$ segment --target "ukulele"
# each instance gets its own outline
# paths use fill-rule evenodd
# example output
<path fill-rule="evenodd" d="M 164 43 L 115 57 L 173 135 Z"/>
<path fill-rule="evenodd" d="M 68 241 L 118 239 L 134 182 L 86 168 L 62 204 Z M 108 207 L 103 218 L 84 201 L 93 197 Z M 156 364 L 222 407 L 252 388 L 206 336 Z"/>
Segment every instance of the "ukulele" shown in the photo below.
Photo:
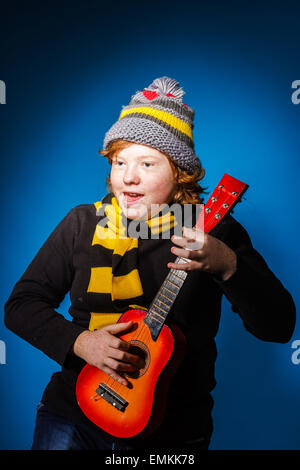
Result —
<path fill-rule="evenodd" d="M 119 438 L 145 437 L 155 431 L 161 423 L 164 415 L 169 384 L 184 356 L 185 350 L 185 339 L 183 334 L 176 325 L 165 325 L 167 316 L 183 284 L 188 273 L 182 270 L 170 269 L 161 287 L 152 302 L 148 310 L 136 309 L 131 309 L 122 314 L 117 322 L 124 322 L 133 321 L 133 326 L 128 333 L 123 334 L 119 337 L 130 344 L 129 352 L 140 357 L 140 365 L 134 373 L 124 373 L 129 384 L 125 386 L 116 381 L 102 370 L 88 364 L 84 366 L 78 377 L 76 385 L 76 395 L 79 406 L 85 415 L 95 424 L 108 433 Z M 236 204 L 249 186 L 230 176 L 225 174 L 204 206 L 195 226 L 199 228 L 201 216 L 204 220 L 204 232 L 209 233 Z M 175 263 L 187 262 L 190 260 L 177 256 Z"/>

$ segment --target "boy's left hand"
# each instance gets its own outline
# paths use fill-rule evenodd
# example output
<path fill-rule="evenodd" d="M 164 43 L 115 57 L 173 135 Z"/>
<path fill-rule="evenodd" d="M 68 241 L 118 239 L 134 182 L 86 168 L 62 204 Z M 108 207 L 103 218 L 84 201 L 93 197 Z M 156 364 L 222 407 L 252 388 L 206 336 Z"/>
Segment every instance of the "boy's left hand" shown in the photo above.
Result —
<path fill-rule="evenodd" d="M 168 263 L 168 267 L 174 269 L 187 271 L 198 270 L 210 273 L 220 277 L 223 281 L 227 280 L 233 275 L 236 270 L 236 253 L 224 243 L 218 239 L 198 229 L 192 229 L 183 227 L 183 237 L 173 235 L 170 240 L 179 247 L 173 246 L 170 251 L 178 257 L 187 258 L 189 261 L 185 263 Z"/>

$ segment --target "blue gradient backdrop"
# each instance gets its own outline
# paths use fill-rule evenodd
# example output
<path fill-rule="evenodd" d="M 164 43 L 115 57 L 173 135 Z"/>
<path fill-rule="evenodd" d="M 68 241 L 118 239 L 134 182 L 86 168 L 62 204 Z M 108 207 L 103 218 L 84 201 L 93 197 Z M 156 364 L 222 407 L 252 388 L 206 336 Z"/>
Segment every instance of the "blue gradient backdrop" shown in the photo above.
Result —
<path fill-rule="evenodd" d="M 0 106 L 1 154 L 1 310 L 15 283 L 52 230 L 74 205 L 98 201 L 104 194 L 108 165 L 98 154 L 105 133 L 118 117 L 122 105 L 127 104 L 131 95 L 150 83 L 154 78 L 164 75 L 177 79 L 186 91 L 185 101 L 196 110 L 194 135 L 196 147 L 207 173 L 205 182 L 211 192 L 225 171 L 251 185 L 246 197 L 233 214 L 250 232 L 253 243 L 299 304 L 299 210 L 298 206 L 300 105 L 291 103 L 292 82 L 300 78 L 300 9 L 298 1 L 268 2 L 136 1 L 121 2 L 92 1 L 30 2 L 9 2 L 9 6 L 2 6 L 0 35 L 1 53 L 0 79 L 6 82 L 8 104 Z M 291 340 L 288 344 L 263 343 L 246 332 L 239 317 L 232 313 L 229 303 L 224 299 L 223 314 L 217 339 L 218 355 L 216 366 L 217 385 L 213 395 L 215 399 L 214 418 L 215 430 L 210 449 L 300 449 L 300 366 L 292 362 L 292 342 L 300 338 L 299 323 Z M 6 364 L 0 364 L 0 449 L 28 449 L 31 443 L 35 417 L 35 408 L 51 375 L 60 366 L 6 329 L 2 320 L 0 324 L 0 338 L 6 345 Z M 68 295 L 58 311 L 68 316 Z"/>

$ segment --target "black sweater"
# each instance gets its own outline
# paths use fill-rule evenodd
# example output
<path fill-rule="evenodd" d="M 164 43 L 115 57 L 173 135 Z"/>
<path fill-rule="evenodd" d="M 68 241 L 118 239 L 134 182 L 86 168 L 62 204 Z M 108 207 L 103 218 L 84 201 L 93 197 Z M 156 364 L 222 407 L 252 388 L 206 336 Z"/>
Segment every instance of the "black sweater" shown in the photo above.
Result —
<path fill-rule="evenodd" d="M 168 322 L 179 325 L 187 340 L 187 351 L 184 361 L 176 373 L 169 390 L 167 412 L 163 423 L 154 436 L 160 439 L 173 438 L 182 440 L 211 434 L 211 413 L 213 402 L 210 393 L 215 386 L 214 367 L 216 356 L 215 338 L 220 320 L 222 294 L 231 302 L 233 311 L 239 314 L 247 330 L 261 340 L 285 343 L 291 338 L 295 324 L 295 307 L 291 296 L 270 270 L 261 256 L 253 247 L 246 230 L 229 214 L 211 233 L 232 248 L 237 256 L 237 270 L 227 281 L 221 281 L 209 274 L 198 271 L 190 272 L 170 312 Z M 43 394 L 42 401 L 54 410 L 74 421 L 94 426 L 83 414 L 76 402 L 75 389 L 77 375 L 85 363 L 71 352 L 73 343 L 81 332 L 88 328 L 91 312 L 99 311 L 93 300 L 86 295 L 90 276 L 90 248 L 96 225 L 99 219 L 94 205 L 86 204 L 73 208 L 59 224 L 39 251 L 15 287 L 5 306 L 5 323 L 7 327 L 61 365 L 63 369 L 53 375 Z M 170 240 L 140 240 L 138 247 L 138 268 L 144 291 L 144 306 L 148 307 L 168 273 L 167 263 L 176 258 L 170 251 L 172 244 Z M 71 305 L 69 311 L 74 321 L 69 321 L 56 311 L 68 291 L 70 294 Z M 190 391 L 187 395 L 184 384 L 188 382 Z"/>

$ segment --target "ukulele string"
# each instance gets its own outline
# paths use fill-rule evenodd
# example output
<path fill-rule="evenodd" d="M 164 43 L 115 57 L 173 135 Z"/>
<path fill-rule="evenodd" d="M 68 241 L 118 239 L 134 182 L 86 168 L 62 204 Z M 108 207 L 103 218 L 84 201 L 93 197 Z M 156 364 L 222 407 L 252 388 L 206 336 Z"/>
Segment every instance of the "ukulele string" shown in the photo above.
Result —
<path fill-rule="evenodd" d="M 223 186 L 219 186 L 218 189 L 219 193 L 222 192 L 227 194 L 224 200 L 219 202 L 218 208 L 211 212 L 207 214 L 206 219 L 206 228 L 205 233 L 209 233 L 210 231 L 209 225 L 212 220 L 213 222 L 213 215 L 215 216 L 218 212 L 221 207 L 230 202 L 230 199 L 234 198 L 233 193 L 229 191 Z M 148 334 L 149 329 L 143 321 L 142 327 L 138 330 L 138 334 L 134 337 L 132 337 L 132 340 L 138 340 L 145 343 L 147 345 L 146 341 Z M 124 386 L 110 376 L 109 377 L 107 383 L 108 385 L 111 379 L 111 387 L 116 381 L 117 385 L 113 386 L 115 391 L 119 391 Z M 228 206 L 228 210 L 225 212 L 227 213 L 231 210 L 233 206 L 238 200 L 240 193 L 238 195 L 231 205 Z M 128 394 L 126 385 L 126 388 L 122 395 L 125 398 Z M 212 201 L 213 195 L 207 200 L 213 203 L 211 204 L 216 204 L 216 201 Z M 173 267 L 170 271 L 172 274 L 172 270 L 181 272 L 183 270 L 175 270 Z M 179 263 L 180 256 L 174 261 Z"/>
<path fill-rule="evenodd" d="M 137 335 L 132 337 L 132 340 L 136 340 L 138 339 L 142 342 L 146 342 L 145 340 L 147 336 L 147 332 L 148 328 L 143 322 L 143 325 L 138 329 L 138 333 Z M 112 378 L 113 377 L 108 377 L 111 379 L 112 383 L 117 382 L 115 386 L 114 387 L 115 391 L 119 391 L 124 386 L 117 381 Z M 214 214 L 214 213 L 209 213 L 206 218 L 206 222 L 208 226 L 211 219 Z M 227 196 L 223 202 L 223 204 L 227 202 L 228 202 L 229 198 L 228 196 L 229 196 L 228 192 L 226 189 Z M 125 390 L 122 395 L 125 397 L 127 394 L 127 386 Z M 179 257 L 174 261 L 179 264 L 180 258 L 180 257 Z M 216 208 L 215 211 L 216 212 L 220 209 L 220 204 L 217 210 Z M 181 270 L 175 270 L 180 273 Z M 170 271 L 171 275 L 172 274 L 172 268 Z M 209 228 L 208 227 L 207 232 L 208 233 L 209 232 Z M 221 191 L 221 188 L 219 188 L 219 191 Z M 212 203 L 215 204 L 214 200 Z M 173 271 L 175 271 L 174 267 Z"/>
<path fill-rule="evenodd" d="M 142 327 L 138 330 L 138 334 L 134 337 L 132 337 L 132 340 L 136 340 L 138 339 L 142 342 L 146 342 L 145 340 L 148 334 L 148 327 L 143 323 Z M 207 228 L 206 233 L 209 233 L 210 230 L 209 227 L 210 220 L 214 220 L 212 218 L 212 216 L 216 214 L 220 208 L 220 202 L 219 205 L 218 209 L 215 209 L 215 213 L 209 213 L 206 218 L 207 220 L 206 219 Z M 232 194 L 227 191 L 229 190 L 226 190 L 227 195 L 221 204 L 221 205 L 226 203 L 229 202 L 229 199 L 232 198 Z M 121 387 L 125 387 L 117 381 L 110 377 L 112 381 L 113 382 L 117 382 L 117 385 L 113 388 L 115 388 L 115 391 L 119 391 Z M 124 398 L 128 395 L 127 388 L 127 386 L 124 392 L 123 390 L 123 394 Z M 180 259 L 180 257 L 178 257 L 175 261 L 175 262 L 179 263 Z M 173 271 L 177 271 L 179 274 L 181 270 L 175 270 L 173 267 Z M 224 188 L 219 188 L 219 193 L 222 189 Z M 170 271 L 171 275 L 172 273 L 172 268 Z M 214 204 L 216 203 L 212 201 L 210 201 Z"/>

